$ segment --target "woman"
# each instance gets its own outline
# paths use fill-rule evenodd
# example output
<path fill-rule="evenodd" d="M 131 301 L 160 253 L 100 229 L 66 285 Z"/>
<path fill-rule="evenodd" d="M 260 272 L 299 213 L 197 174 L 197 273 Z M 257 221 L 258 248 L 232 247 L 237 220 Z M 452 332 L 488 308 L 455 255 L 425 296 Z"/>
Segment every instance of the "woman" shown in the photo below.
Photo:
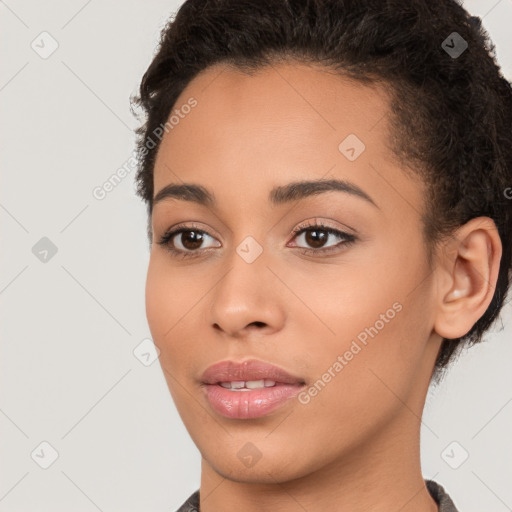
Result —
<path fill-rule="evenodd" d="M 439 380 L 462 346 L 479 342 L 498 316 L 509 286 L 511 208 L 510 204 L 512 90 L 501 74 L 481 25 L 453 0 L 399 2 L 332 0 L 187 0 L 163 30 L 158 51 L 144 76 L 135 103 L 144 109 L 147 121 L 138 129 L 138 193 L 147 203 L 151 252 L 146 291 L 147 318 L 169 389 L 180 415 L 202 458 L 200 487 L 179 511 L 377 511 L 452 512 L 458 509 L 440 484 L 422 477 L 420 463 L 420 423 L 429 383 Z"/>

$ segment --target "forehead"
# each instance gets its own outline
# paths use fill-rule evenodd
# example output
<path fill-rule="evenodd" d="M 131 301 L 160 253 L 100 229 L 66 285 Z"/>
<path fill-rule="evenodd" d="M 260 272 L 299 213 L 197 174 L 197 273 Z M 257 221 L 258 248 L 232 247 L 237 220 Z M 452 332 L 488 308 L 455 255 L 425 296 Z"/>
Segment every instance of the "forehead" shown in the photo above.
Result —
<path fill-rule="evenodd" d="M 301 178 L 343 178 L 357 183 L 360 187 L 369 191 L 385 186 L 382 175 L 411 189 L 410 194 L 417 193 L 400 170 L 388 145 L 389 130 L 388 125 L 389 98 L 381 86 L 367 86 L 321 67 L 295 63 L 280 63 L 262 68 L 250 75 L 224 65 L 211 66 L 191 81 L 176 101 L 172 111 L 181 118 L 164 136 L 156 159 L 154 180 L 156 193 L 169 182 L 192 181 L 233 199 L 259 194 L 266 199 L 268 190 L 274 186 Z M 198 103 L 191 109 L 181 109 L 192 97 Z"/>

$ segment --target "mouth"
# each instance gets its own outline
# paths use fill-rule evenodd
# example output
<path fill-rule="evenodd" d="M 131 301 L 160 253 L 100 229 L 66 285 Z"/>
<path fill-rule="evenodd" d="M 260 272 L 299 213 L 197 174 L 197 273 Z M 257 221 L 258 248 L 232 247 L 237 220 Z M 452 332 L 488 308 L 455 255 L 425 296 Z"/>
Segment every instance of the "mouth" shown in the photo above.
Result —
<path fill-rule="evenodd" d="M 257 360 L 247 360 L 242 362 L 226 361 L 210 366 L 203 374 L 201 383 L 208 403 L 212 409 L 222 416 L 233 419 L 252 419 L 261 417 L 269 414 L 285 404 L 291 398 L 295 397 L 305 386 L 305 381 L 299 377 L 294 376 L 279 367 Z"/>

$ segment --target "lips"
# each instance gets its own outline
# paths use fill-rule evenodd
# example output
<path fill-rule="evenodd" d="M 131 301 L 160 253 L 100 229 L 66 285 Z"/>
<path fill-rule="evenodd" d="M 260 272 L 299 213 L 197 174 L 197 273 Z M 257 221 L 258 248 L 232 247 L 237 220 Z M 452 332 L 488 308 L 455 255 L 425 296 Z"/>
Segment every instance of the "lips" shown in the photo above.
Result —
<path fill-rule="evenodd" d="M 229 419 L 248 420 L 263 417 L 282 407 L 299 393 L 305 384 L 302 378 L 290 374 L 279 367 L 254 359 L 241 362 L 229 361 L 224 361 L 209 367 L 202 375 L 202 386 L 204 395 L 211 408 L 219 414 Z"/>
<path fill-rule="evenodd" d="M 302 385 L 306 382 L 301 378 L 290 374 L 284 370 L 276 366 L 257 360 L 253 359 L 240 362 L 230 361 L 223 361 L 208 367 L 203 374 L 201 379 L 203 384 L 219 384 L 222 382 L 240 382 L 257 381 L 264 380 L 273 381 L 277 384 Z"/>

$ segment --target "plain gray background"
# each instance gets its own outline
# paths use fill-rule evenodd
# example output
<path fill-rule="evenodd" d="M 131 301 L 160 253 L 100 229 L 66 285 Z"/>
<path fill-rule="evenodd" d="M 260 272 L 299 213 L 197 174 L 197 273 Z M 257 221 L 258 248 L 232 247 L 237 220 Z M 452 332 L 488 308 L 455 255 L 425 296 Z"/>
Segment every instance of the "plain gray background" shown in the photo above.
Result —
<path fill-rule="evenodd" d="M 129 96 L 134 93 L 154 53 L 162 26 L 182 2 L 155 0 L 148 1 L 78 0 L 68 1 L 0 0 L 0 37 L 3 50 L 0 68 L 1 138 L 0 218 L 2 229 L 0 290 L 1 318 L 0 397 L 0 512 L 137 511 L 174 511 L 200 484 L 200 457 L 176 411 L 157 360 L 149 366 L 146 345 L 137 348 L 150 334 L 145 316 L 144 287 L 149 254 L 146 236 L 146 211 L 134 188 L 134 168 L 102 201 L 92 193 L 133 156 L 136 121 L 129 111 Z M 423 475 L 444 485 L 462 512 L 503 512 L 512 510 L 512 447 L 511 306 L 509 302 L 488 342 L 464 354 L 441 386 L 430 391 L 421 430 Z M 508 79 L 512 78 L 512 0 L 475 0 L 464 3 L 469 12 L 480 16 L 497 47 L 498 58 Z M 53 450 L 59 455 L 47 469 L 40 467 L 51 463 Z"/>

